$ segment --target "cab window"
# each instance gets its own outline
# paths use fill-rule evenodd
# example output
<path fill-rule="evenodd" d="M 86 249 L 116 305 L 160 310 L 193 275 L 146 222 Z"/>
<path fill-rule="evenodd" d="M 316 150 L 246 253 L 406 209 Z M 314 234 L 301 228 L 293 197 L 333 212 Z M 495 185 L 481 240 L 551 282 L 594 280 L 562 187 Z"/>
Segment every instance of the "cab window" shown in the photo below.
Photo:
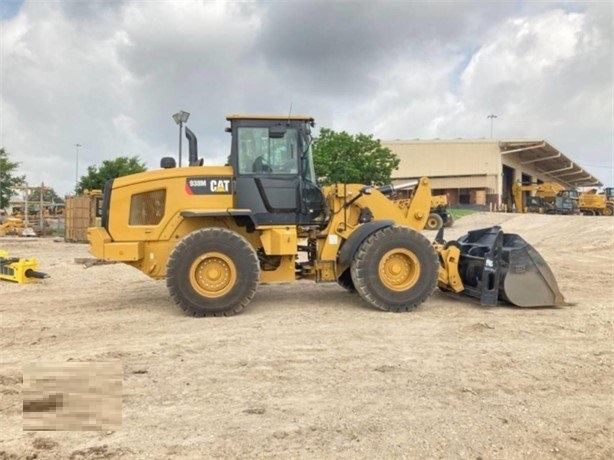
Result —
<path fill-rule="evenodd" d="M 298 170 L 298 134 L 296 129 L 287 129 L 283 137 L 279 138 L 270 138 L 268 128 L 246 127 L 239 127 L 238 132 L 238 160 L 239 172 L 243 174 L 296 174 Z"/>

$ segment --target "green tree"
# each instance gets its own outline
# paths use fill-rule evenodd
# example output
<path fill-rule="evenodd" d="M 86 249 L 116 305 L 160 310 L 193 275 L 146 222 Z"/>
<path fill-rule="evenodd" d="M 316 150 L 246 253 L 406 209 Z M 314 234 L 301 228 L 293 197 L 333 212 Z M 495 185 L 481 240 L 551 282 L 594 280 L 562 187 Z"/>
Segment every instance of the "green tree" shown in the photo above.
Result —
<path fill-rule="evenodd" d="M 396 170 L 400 162 L 398 158 L 390 149 L 381 146 L 381 142 L 370 135 L 361 134 L 351 135 L 344 131 L 338 132 L 322 127 L 318 138 L 314 140 L 313 145 L 314 159 L 316 175 L 323 184 L 329 184 L 337 182 L 354 183 L 373 185 L 382 185 L 390 183 L 392 171 Z"/>
<path fill-rule="evenodd" d="M 43 201 L 46 203 L 54 203 L 61 204 L 65 201 L 57 195 L 53 188 L 45 187 L 43 194 Z M 34 188 L 28 198 L 29 202 L 38 203 L 40 200 L 40 188 Z"/>
<path fill-rule="evenodd" d="M 25 176 L 19 176 L 15 174 L 15 171 L 19 165 L 19 163 L 10 161 L 8 153 L 3 146 L 0 150 L 0 209 L 4 209 L 8 206 L 12 197 L 15 193 L 13 187 L 21 185 L 25 182 Z"/>
<path fill-rule="evenodd" d="M 106 182 L 110 179 L 146 171 L 146 165 L 136 156 L 130 158 L 121 156 L 113 160 L 105 160 L 100 167 L 94 166 L 89 166 L 87 170 L 87 175 L 81 177 L 75 191 L 78 194 L 82 194 L 84 190 L 88 190 L 103 189 Z"/>

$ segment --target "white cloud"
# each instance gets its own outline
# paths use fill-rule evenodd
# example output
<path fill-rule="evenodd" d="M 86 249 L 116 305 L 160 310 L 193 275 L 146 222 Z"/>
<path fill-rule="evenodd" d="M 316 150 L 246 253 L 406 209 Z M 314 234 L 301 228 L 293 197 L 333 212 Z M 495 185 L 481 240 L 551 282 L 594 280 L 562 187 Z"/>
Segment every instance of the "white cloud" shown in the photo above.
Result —
<path fill-rule="evenodd" d="M 325 9 L 319 2 L 258 3 L 181 1 L 137 2 L 25 2 L 18 14 L 0 22 L 1 90 L 0 142 L 20 164 L 30 183 L 46 182 L 62 194 L 72 190 L 75 173 L 75 143 L 81 143 L 79 173 L 85 173 L 86 167 L 122 155 L 137 155 L 151 167 L 157 167 L 162 156 L 176 155 L 178 130 L 170 115 L 180 109 L 192 113 L 188 124 L 199 138 L 199 147 L 208 164 L 225 161 L 230 145 L 224 115 L 233 112 L 286 113 L 292 103 L 293 111 L 314 115 L 319 126 L 373 134 L 380 138 L 488 137 L 490 124 L 485 115 L 496 112 L 495 137 L 543 137 L 577 161 L 602 167 L 588 168 L 606 182 L 612 182 L 612 7 L 596 3 L 414 3 L 410 2 L 336 3 Z"/>

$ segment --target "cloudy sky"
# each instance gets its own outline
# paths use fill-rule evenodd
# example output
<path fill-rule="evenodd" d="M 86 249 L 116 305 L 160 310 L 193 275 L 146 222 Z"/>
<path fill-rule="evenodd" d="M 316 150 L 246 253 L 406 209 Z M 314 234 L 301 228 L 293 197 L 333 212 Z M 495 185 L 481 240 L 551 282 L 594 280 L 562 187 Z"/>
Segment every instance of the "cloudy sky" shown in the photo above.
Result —
<path fill-rule="evenodd" d="M 229 151 L 225 114 L 242 112 L 273 113 L 300 113 L 315 116 L 317 126 L 357 133 L 372 133 L 378 139 L 488 138 L 492 130 L 488 114 L 497 114 L 492 128 L 494 138 L 538 138 L 546 140 L 608 185 L 613 185 L 613 2 L 443 1 L 319 1 L 65 0 L 1 0 L 0 5 L 0 147 L 5 147 L 31 185 L 48 184 L 60 195 L 73 191 L 76 175 L 85 174 L 87 166 L 120 156 L 138 156 L 151 168 L 158 167 L 160 157 L 177 154 L 178 130 L 170 115 L 181 109 L 191 113 L 188 125 L 198 136 L 200 152 L 208 165 L 223 162 Z"/>

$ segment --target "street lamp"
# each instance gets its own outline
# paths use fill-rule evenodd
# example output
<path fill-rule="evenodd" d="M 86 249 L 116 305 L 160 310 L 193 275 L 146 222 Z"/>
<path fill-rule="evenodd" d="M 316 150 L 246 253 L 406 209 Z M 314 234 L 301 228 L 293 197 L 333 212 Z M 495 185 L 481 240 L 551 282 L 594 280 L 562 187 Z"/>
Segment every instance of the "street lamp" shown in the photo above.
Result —
<path fill-rule="evenodd" d="M 182 130 L 183 124 L 187 122 L 190 114 L 182 110 L 172 115 L 173 119 L 179 127 L 179 149 L 178 164 L 181 168 L 182 158 Z"/>
<path fill-rule="evenodd" d="M 498 118 L 496 117 L 498 116 L 494 114 L 490 114 L 486 117 L 491 120 L 491 124 L 490 137 L 492 140 L 493 136 L 493 129 L 494 119 Z"/>
<path fill-rule="evenodd" d="M 76 148 L 76 164 L 75 183 L 75 193 L 76 193 L 79 180 L 78 180 L 79 160 L 79 148 L 83 146 L 82 145 L 78 143 L 74 144 L 74 145 Z"/>

